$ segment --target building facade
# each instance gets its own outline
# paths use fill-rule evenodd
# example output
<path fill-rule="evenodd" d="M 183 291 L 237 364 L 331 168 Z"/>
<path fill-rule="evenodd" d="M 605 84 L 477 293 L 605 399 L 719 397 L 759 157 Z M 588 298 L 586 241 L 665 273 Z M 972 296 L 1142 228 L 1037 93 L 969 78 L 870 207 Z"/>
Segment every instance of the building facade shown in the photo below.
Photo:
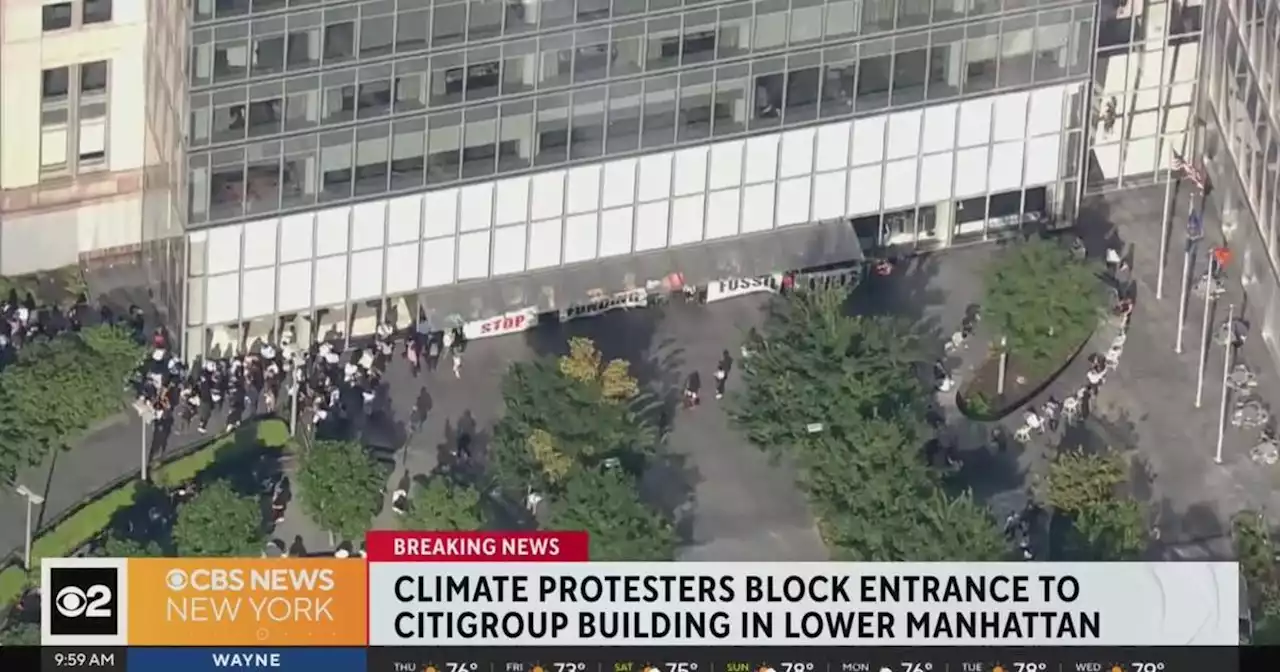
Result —
<path fill-rule="evenodd" d="M 669 0 L 369 1 L 202 0 L 193 7 L 189 66 L 187 348 L 235 347 L 286 328 L 319 335 L 367 332 L 381 318 L 469 321 L 503 314 L 557 310 L 645 285 L 675 273 L 694 283 L 846 262 L 867 246 L 930 247 L 990 237 L 1027 222 L 1061 215 L 1077 195 L 1095 34 L 1095 3 L 1046 0 L 748 0 L 690 3 Z"/>
<path fill-rule="evenodd" d="M 1246 290 L 1249 318 L 1262 326 L 1261 332 L 1274 358 L 1280 363 L 1280 257 L 1280 228 L 1275 225 L 1280 209 L 1280 62 L 1280 6 L 1264 0 L 1224 0 L 1211 4 L 1205 22 L 1205 86 L 1200 115 L 1203 121 L 1202 157 L 1213 186 L 1209 206 L 1220 208 L 1223 232 L 1240 261 L 1238 275 Z"/>
<path fill-rule="evenodd" d="M 160 0 L 9 0 L 0 5 L 0 237 L 0 274 L 17 275 L 75 264 L 88 259 L 124 257 L 148 270 L 147 283 L 155 289 L 160 307 L 173 317 L 180 315 L 186 172 L 184 158 L 186 18 L 182 4 Z"/>

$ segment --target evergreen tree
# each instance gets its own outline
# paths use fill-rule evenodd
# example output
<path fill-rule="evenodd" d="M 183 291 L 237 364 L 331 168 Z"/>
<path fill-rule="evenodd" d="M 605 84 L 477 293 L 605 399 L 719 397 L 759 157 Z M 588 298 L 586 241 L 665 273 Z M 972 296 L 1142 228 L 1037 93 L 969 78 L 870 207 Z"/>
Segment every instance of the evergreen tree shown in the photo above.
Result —
<path fill-rule="evenodd" d="M 778 456 L 788 456 L 798 467 L 801 485 L 815 509 L 823 535 L 834 556 L 861 561 L 988 560 L 1006 557 L 1009 549 L 989 512 L 966 493 L 955 497 L 944 491 L 940 476 L 926 465 L 921 450 L 926 438 L 925 403 L 932 393 L 920 376 L 922 350 L 908 323 L 887 317 L 852 317 L 845 314 L 846 290 L 797 291 L 774 301 L 762 330 L 746 344 L 750 355 L 743 364 L 745 392 L 731 401 L 731 415 L 753 443 Z"/>
<path fill-rule="evenodd" d="M 480 494 L 474 487 L 452 481 L 446 475 L 433 475 L 414 485 L 407 512 L 402 520 L 402 528 L 406 530 L 437 531 L 472 531 L 482 529 L 484 525 L 484 512 Z"/>
<path fill-rule="evenodd" d="M 1036 499 L 1071 525 L 1066 551 L 1079 559 L 1115 561 L 1138 559 L 1148 546 L 1149 539 L 1145 507 L 1125 491 L 1129 481 L 1125 459 L 1117 453 L 1086 453 L 1078 450 L 1060 453 L 1054 458 L 1044 479 L 1037 484 Z"/>
<path fill-rule="evenodd" d="M 266 537 L 262 509 L 258 496 L 238 494 L 226 481 L 216 481 L 200 491 L 193 499 L 179 507 L 172 534 L 175 547 L 180 557 L 258 557 Z"/>
<path fill-rule="evenodd" d="M 496 426 L 488 457 L 489 475 L 508 501 L 523 503 L 531 492 L 545 499 L 546 505 L 540 511 L 546 524 L 559 529 L 586 529 L 592 533 L 592 558 L 671 559 L 675 540 L 663 516 L 643 502 L 638 494 L 639 479 L 660 443 L 656 429 L 636 412 L 646 399 L 624 360 L 606 361 L 590 339 L 572 338 L 568 355 L 512 365 L 503 385 L 506 414 Z"/>
<path fill-rule="evenodd" d="M 318 440 L 303 453 L 297 476 L 301 504 L 308 515 L 325 530 L 333 533 L 343 540 L 358 540 L 370 529 L 373 519 L 382 503 L 382 493 L 388 474 L 358 442 Z"/>

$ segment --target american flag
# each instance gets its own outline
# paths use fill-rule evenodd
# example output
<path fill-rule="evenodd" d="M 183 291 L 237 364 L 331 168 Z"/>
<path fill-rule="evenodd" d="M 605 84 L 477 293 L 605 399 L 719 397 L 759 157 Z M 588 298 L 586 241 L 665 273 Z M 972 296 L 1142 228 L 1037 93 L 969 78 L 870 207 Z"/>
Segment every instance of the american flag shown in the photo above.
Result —
<path fill-rule="evenodd" d="M 1171 166 L 1171 170 L 1175 172 L 1180 172 L 1184 170 L 1186 166 L 1182 156 L 1175 151 L 1172 153 Z"/>

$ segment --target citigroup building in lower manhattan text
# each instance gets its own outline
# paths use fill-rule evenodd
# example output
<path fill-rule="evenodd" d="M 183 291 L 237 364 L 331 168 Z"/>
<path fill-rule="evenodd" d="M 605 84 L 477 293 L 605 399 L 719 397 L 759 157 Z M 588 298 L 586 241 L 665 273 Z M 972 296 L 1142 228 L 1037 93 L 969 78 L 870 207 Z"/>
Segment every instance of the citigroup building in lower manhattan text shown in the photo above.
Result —
<path fill-rule="evenodd" d="M 186 338 L 188 353 L 239 346 L 291 329 L 301 338 L 369 333 L 380 319 L 406 325 L 420 314 L 438 327 L 461 322 L 483 336 L 523 329 L 550 311 L 570 317 L 640 303 L 678 278 L 692 286 L 846 264 L 877 248 L 908 251 L 986 239 L 1074 212 L 1091 113 L 1098 3 L 1067 0 L 640 0 L 199 0 L 190 28 Z"/>

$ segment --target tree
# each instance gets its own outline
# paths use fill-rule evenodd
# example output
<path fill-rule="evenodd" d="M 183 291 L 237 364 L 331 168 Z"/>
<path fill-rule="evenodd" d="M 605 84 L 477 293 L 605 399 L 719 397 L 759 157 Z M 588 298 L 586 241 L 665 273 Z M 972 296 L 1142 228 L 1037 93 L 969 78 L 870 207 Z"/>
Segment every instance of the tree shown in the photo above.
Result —
<path fill-rule="evenodd" d="M 1249 643 L 1256 645 L 1280 645 L 1280 569 L 1276 563 L 1276 551 L 1265 516 L 1253 511 L 1243 511 L 1232 519 L 1232 538 L 1244 583 L 1248 590 L 1249 609 L 1252 615 L 1253 626 Z"/>
<path fill-rule="evenodd" d="M 637 381 L 630 375 L 628 363 L 620 359 L 606 363 L 590 339 L 577 338 L 570 340 L 570 354 L 554 359 L 547 358 L 513 365 L 504 381 L 503 390 L 506 413 L 495 429 L 494 446 L 490 456 L 491 473 L 502 490 L 512 498 L 522 499 L 528 486 L 543 494 L 560 490 L 567 473 L 577 467 L 593 467 L 614 459 L 638 475 L 646 460 L 654 454 L 658 443 L 655 428 L 640 419 L 634 408 L 642 399 Z"/>
<path fill-rule="evenodd" d="M 1016 355 L 1032 375 L 1039 376 L 1050 373 L 1087 339 L 1096 327 L 1105 303 L 1104 287 L 1099 277 L 1096 265 L 1077 258 L 1066 248 L 1050 240 L 1034 239 L 1007 248 L 993 260 L 986 273 L 983 319 L 998 335 L 1007 339 L 1007 347 L 1011 355 Z"/>
<path fill-rule="evenodd" d="M 678 540 L 670 522 L 643 502 L 633 480 L 618 468 L 596 467 L 576 470 L 565 482 L 562 495 L 552 501 L 546 525 L 549 529 L 587 531 L 591 542 L 591 561 L 665 561 L 674 558 Z"/>
<path fill-rule="evenodd" d="M 383 491 L 388 474 L 359 443 L 348 441 L 333 441 L 321 440 L 315 442 L 302 456 L 300 468 L 297 475 L 301 504 L 309 516 L 324 529 L 346 540 L 357 540 L 369 529 L 381 503 Z"/>
<path fill-rule="evenodd" d="M 42 462 L 50 450 L 67 447 L 78 439 L 94 424 L 122 410 L 125 404 L 123 392 L 126 378 L 139 364 L 143 352 L 127 330 L 112 326 L 100 326 L 42 341 L 28 343 L 0 373 L 0 478 L 11 481 L 21 467 Z"/>
<path fill-rule="evenodd" d="M 815 510 L 824 539 L 837 558 L 859 561 L 990 560 L 1007 557 L 1009 549 L 988 511 L 966 494 L 948 495 L 939 475 L 926 464 L 921 450 L 926 440 L 925 402 L 931 395 L 919 372 L 923 354 L 909 323 L 888 317 L 852 317 L 845 314 L 846 291 L 832 289 L 809 292 L 801 290 L 774 300 L 762 330 L 746 345 L 751 355 L 743 365 L 745 392 L 731 399 L 730 414 L 754 444 L 776 456 L 787 456 L 798 467 L 800 484 Z"/>
<path fill-rule="evenodd" d="M 258 497 L 237 493 L 226 481 L 215 481 L 197 493 L 195 497 L 178 508 L 176 521 L 173 528 L 173 542 L 180 557 L 258 557 L 265 539 L 263 511 Z"/>
<path fill-rule="evenodd" d="M 1073 525 L 1068 552 L 1083 554 L 1088 559 L 1107 560 L 1128 560 L 1138 558 L 1147 548 L 1149 537 L 1144 507 L 1124 491 L 1128 483 L 1127 466 L 1123 456 L 1115 453 L 1087 453 L 1077 450 L 1059 453 L 1050 464 L 1047 475 L 1038 485 L 1036 497 L 1040 503 L 1067 519 Z"/>
<path fill-rule="evenodd" d="M 113 532 L 107 534 L 95 550 L 95 555 L 102 557 L 122 557 L 126 558 L 133 557 L 143 558 L 148 557 L 165 557 L 165 552 L 157 541 L 141 541 L 122 536 Z"/>
<path fill-rule="evenodd" d="M 592 552 L 594 559 L 672 559 L 674 551 L 673 537 L 662 513 L 649 507 L 639 496 L 639 479 L 661 446 L 657 431 L 637 410 L 647 400 L 624 360 L 605 361 L 592 340 L 577 338 L 570 340 L 568 355 L 512 365 L 503 385 L 506 413 L 495 429 L 488 461 L 489 475 L 508 501 L 521 502 L 533 491 L 547 500 L 545 523 L 557 529 L 586 529 L 592 533 Z"/>
<path fill-rule="evenodd" d="M 445 476 L 437 474 L 429 477 L 415 485 L 411 497 L 408 510 L 402 520 L 402 528 L 406 530 L 445 531 L 469 531 L 482 529 L 484 525 L 484 511 L 480 494 L 474 487 L 455 482 Z"/>
<path fill-rule="evenodd" d="M 41 628 L 39 622 L 24 622 L 10 624 L 0 631 L 0 646 L 39 646 L 41 642 Z"/>

